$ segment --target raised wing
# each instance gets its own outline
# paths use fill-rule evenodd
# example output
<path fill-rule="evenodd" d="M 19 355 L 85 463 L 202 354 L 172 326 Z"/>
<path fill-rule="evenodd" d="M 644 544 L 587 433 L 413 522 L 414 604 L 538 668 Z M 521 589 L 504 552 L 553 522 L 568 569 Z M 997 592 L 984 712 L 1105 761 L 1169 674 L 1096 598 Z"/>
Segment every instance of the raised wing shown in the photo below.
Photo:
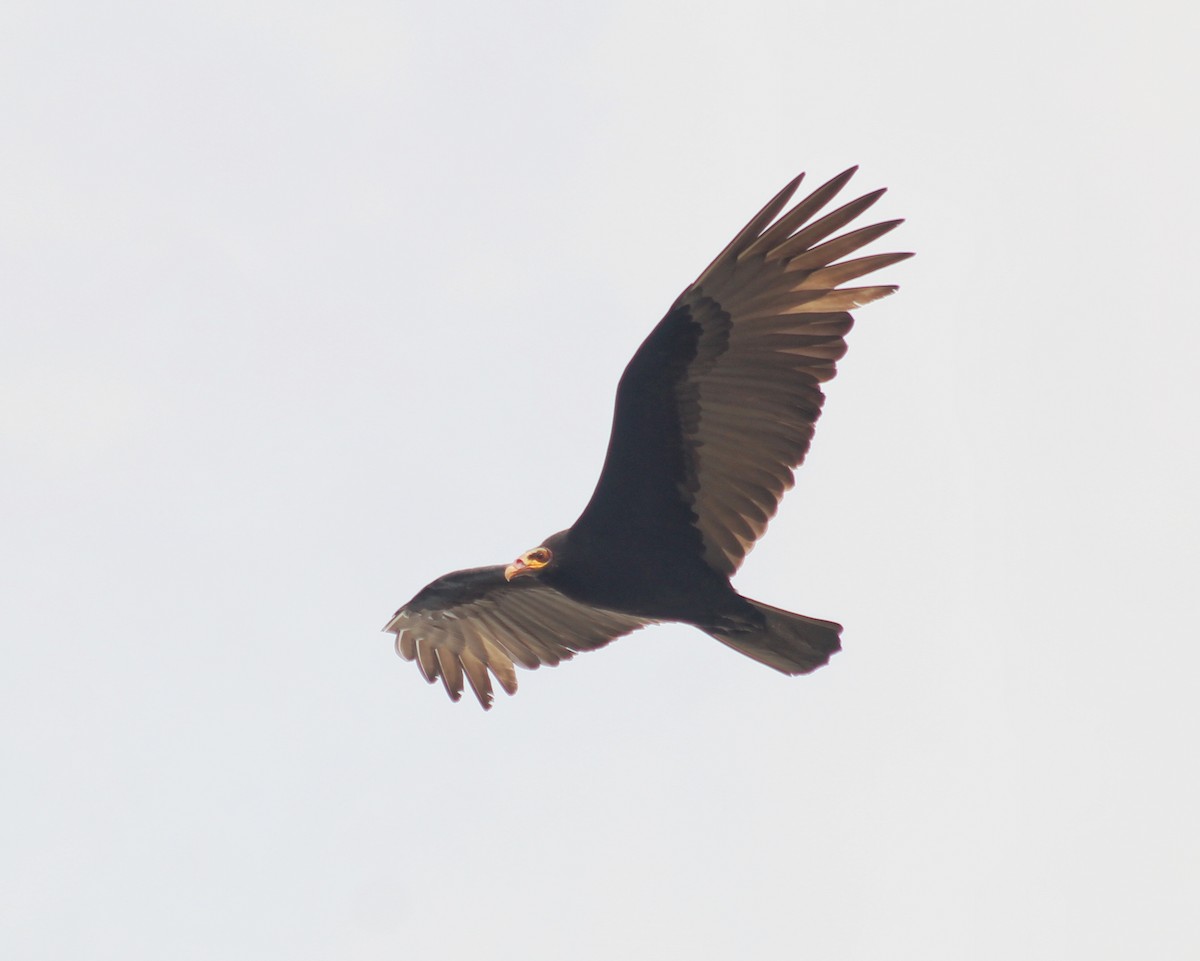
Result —
<path fill-rule="evenodd" d="M 800 183 L 800 176 L 789 184 L 746 226 L 677 301 L 632 358 L 620 381 L 607 458 L 593 497 L 572 529 L 618 557 L 651 538 L 691 554 L 699 553 L 710 566 L 727 575 L 734 573 L 770 520 L 808 450 L 824 399 L 820 385 L 833 377 L 853 321 L 847 311 L 896 291 L 894 286 L 843 287 L 839 286 L 912 255 L 900 252 L 842 260 L 900 224 L 896 220 L 856 229 L 827 240 L 871 206 L 885 191 L 877 190 L 814 220 L 856 171 L 854 167 L 825 184 L 776 220 Z"/>
<path fill-rule="evenodd" d="M 462 696 L 464 677 L 485 709 L 491 708 L 493 697 L 490 673 L 510 696 L 518 689 L 514 663 L 530 669 L 571 659 L 576 652 L 594 649 L 654 621 L 586 606 L 529 577 L 506 582 L 502 565 L 452 572 L 430 583 L 396 614 L 383 630 L 396 634 L 396 652 L 408 661 L 416 661 L 425 679 L 432 684 L 440 677 L 450 698 L 456 702 Z"/>

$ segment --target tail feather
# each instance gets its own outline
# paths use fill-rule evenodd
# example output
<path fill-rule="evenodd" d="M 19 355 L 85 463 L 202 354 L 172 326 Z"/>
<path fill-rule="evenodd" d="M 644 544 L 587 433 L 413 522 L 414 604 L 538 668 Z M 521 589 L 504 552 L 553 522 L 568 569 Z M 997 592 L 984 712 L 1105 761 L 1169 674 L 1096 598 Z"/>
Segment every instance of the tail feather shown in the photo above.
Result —
<path fill-rule="evenodd" d="M 709 631 L 713 637 L 742 654 L 786 674 L 795 675 L 808 673 L 824 665 L 841 648 L 839 638 L 842 628 L 840 624 L 789 612 L 764 604 L 746 599 L 765 620 L 763 628 L 732 631 Z"/>

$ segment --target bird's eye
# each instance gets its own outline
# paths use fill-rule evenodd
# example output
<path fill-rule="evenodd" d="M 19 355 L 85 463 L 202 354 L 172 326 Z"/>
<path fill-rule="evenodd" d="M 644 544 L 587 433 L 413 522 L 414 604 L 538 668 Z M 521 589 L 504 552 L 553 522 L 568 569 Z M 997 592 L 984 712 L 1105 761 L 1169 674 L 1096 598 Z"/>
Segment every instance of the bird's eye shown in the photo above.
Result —
<path fill-rule="evenodd" d="M 529 559 L 531 562 L 543 565 L 549 562 L 551 555 L 550 550 L 543 548 L 539 548 L 529 552 Z"/>

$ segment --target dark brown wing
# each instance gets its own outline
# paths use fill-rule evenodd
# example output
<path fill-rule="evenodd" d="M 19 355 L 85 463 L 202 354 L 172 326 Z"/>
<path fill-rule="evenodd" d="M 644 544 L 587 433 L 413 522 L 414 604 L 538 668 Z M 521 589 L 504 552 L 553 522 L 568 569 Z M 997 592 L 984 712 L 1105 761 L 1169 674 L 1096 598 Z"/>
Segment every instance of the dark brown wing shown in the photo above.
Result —
<path fill-rule="evenodd" d="M 490 672 L 510 696 L 518 689 L 514 663 L 533 669 L 572 658 L 577 651 L 592 650 L 653 621 L 594 608 L 572 601 L 556 590 L 529 577 L 506 582 L 502 565 L 452 572 L 430 583 L 396 614 L 383 630 L 396 634 L 396 651 L 405 659 L 416 662 L 430 684 L 440 677 L 452 701 L 461 698 L 465 678 L 486 710 L 493 700 Z"/>
<path fill-rule="evenodd" d="M 680 297 L 630 361 L 620 381 L 608 453 L 594 496 L 572 529 L 602 553 L 619 559 L 651 538 L 680 552 L 701 556 L 713 569 L 732 575 L 769 522 L 807 452 L 824 399 L 820 385 L 834 376 L 853 319 L 847 311 L 894 292 L 895 286 L 839 287 L 850 281 L 912 255 L 895 253 L 841 260 L 900 224 L 898 220 L 860 228 L 826 240 L 872 205 L 884 191 L 876 191 L 813 220 L 853 175 L 855 167 L 830 181 L 776 220 L 801 181 L 793 180 L 747 226 Z"/>

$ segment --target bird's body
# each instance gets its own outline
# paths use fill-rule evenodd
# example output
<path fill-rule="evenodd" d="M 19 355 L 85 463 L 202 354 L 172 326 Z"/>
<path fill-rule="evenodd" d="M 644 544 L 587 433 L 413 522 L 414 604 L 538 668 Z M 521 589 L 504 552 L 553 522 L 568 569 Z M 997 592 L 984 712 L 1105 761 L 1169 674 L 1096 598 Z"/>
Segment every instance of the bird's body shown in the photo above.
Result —
<path fill-rule="evenodd" d="M 608 563 L 603 553 L 590 549 L 588 539 L 568 529 L 545 539 L 542 543 L 551 550 L 557 562 L 541 574 L 541 581 L 576 601 L 657 620 L 677 620 L 701 626 L 714 625 L 721 619 L 745 614 L 744 603 L 727 578 L 704 563 L 697 553 L 681 551 L 667 537 L 656 541 L 654 532 L 649 533 L 647 541 L 625 555 L 630 561 L 619 565 Z"/>
<path fill-rule="evenodd" d="M 878 190 L 812 222 L 814 216 L 850 178 L 851 169 L 825 185 L 777 219 L 801 179 L 794 180 L 762 210 L 675 303 L 635 354 L 620 380 L 608 453 L 592 498 L 572 527 L 552 535 L 509 565 L 458 571 L 435 580 L 398 611 L 385 629 L 396 634 L 399 654 L 417 662 L 428 681 L 442 680 L 455 701 L 467 680 L 486 709 L 492 703 L 490 672 L 510 694 L 516 690 L 514 662 L 530 668 L 555 663 L 653 622 L 688 622 L 749 657 L 789 674 L 806 673 L 824 664 L 839 647 L 839 624 L 794 614 L 741 597 L 729 580 L 764 529 L 806 454 L 824 398 L 820 384 L 832 377 L 853 320 L 847 310 L 893 292 L 895 287 L 841 288 L 840 284 L 911 255 L 891 254 L 839 260 L 899 224 L 899 220 L 862 228 L 821 243 L 877 200 Z"/>

